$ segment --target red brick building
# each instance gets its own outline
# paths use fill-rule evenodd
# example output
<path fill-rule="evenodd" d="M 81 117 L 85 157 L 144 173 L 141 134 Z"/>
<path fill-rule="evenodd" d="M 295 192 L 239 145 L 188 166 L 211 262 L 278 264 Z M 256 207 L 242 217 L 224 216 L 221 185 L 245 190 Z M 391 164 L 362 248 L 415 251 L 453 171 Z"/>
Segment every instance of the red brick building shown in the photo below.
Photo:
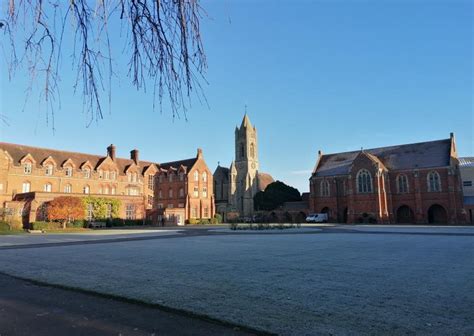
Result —
<path fill-rule="evenodd" d="M 461 224 L 466 222 L 466 213 L 463 207 L 461 182 L 454 135 L 451 133 L 450 139 L 356 151 L 325 155 L 320 152 L 315 168 L 310 179 L 310 212 L 324 212 L 329 214 L 329 221 L 347 223 L 434 223 Z"/>

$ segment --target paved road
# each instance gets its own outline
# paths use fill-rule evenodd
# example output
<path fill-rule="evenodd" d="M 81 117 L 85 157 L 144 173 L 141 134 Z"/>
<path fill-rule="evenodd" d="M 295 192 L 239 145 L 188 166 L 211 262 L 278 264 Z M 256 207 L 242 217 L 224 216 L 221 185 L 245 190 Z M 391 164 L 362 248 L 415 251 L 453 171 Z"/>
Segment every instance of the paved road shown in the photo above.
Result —
<path fill-rule="evenodd" d="M 140 305 L 73 291 L 39 285 L 0 274 L 0 336 L 17 336 L 28 335 L 43 336 L 67 335 L 71 336 L 80 335 L 92 336 L 97 335 L 206 335 L 252 335 L 252 333 L 228 326 L 211 322 L 177 313 L 165 311 L 154 307 Z"/>

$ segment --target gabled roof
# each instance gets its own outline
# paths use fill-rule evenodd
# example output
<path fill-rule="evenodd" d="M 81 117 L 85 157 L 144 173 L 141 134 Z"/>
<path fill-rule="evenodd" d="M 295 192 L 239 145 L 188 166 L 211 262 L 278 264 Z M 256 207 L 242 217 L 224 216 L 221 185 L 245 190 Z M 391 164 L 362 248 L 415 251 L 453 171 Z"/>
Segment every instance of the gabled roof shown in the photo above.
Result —
<path fill-rule="evenodd" d="M 363 151 L 378 158 L 388 170 L 416 169 L 448 166 L 450 165 L 451 139 L 440 140 L 394 146 L 376 148 Z M 349 174 L 352 163 L 361 151 L 355 151 L 330 154 L 321 156 L 317 169 L 313 176 L 323 176 L 344 175 Z"/>
<path fill-rule="evenodd" d="M 197 160 L 197 158 L 196 157 L 188 159 L 175 161 L 162 163 L 158 165 L 160 167 L 159 168 L 168 170 L 171 167 L 173 167 L 177 169 L 181 166 L 183 166 L 187 168 L 188 170 L 192 168 Z"/>
<path fill-rule="evenodd" d="M 214 172 L 213 176 L 221 176 L 225 179 L 223 180 L 229 180 L 229 168 L 225 167 L 223 167 L 219 165 Z"/>

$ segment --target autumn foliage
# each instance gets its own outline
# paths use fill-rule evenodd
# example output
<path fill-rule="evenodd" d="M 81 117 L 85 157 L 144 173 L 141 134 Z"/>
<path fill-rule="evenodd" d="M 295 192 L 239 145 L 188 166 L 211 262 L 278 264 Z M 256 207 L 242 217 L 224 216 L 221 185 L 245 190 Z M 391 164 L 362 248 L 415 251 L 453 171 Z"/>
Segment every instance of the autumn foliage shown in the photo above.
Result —
<path fill-rule="evenodd" d="M 81 199 L 76 197 L 66 196 L 61 196 L 49 202 L 47 206 L 47 212 L 48 220 L 53 221 L 60 221 L 65 229 L 66 225 L 70 221 L 84 219 L 85 213 L 84 205 Z"/>

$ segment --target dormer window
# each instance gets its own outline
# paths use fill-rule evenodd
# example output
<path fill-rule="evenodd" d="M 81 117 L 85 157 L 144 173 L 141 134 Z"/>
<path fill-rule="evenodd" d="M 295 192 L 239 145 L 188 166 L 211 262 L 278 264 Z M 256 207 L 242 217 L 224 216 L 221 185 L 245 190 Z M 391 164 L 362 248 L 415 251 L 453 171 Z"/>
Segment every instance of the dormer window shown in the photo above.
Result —
<path fill-rule="evenodd" d="M 72 167 L 65 167 L 65 176 L 70 177 L 72 177 L 73 172 Z"/>
<path fill-rule="evenodd" d="M 84 177 L 84 178 L 88 178 L 87 179 L 91 177 L 91 172 L 90 168 L 87 168 L 87 167 L 83 169 Z"/>
<path fill-rule="evenodd" d="M 47 164 L 45 167 L 45 175 L 50 176 L 54 175 L 53 174 L 53 165 L 51 164 Z"/>
<path fill-rule="evenodd" d="M 114 171 L 113 170 L 110 174 L 110 176 L 112 180 L 116 180 L 116 172 Z"/>
<path fill-rule="evenodd" d="M 32 163 L 30 162 L 25 162 L 23 166 L 24 170 L 24 174 L 31 174 L 32 172 Z"/>
<path fill-rule="evenodd" d="M 180 173 L 179 174 L 179 179 L 180 181 L 184 181 L 184 173 L 182 172 Z"/>

